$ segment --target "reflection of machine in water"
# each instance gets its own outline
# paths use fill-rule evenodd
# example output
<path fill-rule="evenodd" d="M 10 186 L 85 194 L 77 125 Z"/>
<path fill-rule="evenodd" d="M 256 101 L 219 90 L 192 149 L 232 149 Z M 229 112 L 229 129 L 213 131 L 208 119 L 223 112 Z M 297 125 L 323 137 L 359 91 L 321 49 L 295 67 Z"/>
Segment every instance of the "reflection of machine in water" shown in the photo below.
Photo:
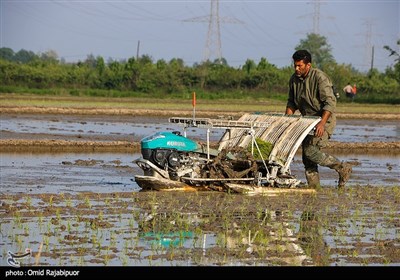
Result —
<path fill-rule="evenodd" d="M 190 257 L 187 261 L 189 265 L 208 265 L 212 264 L 223 265 L 286 265 L 297 266 L 312 265 L 312 259 L 306 255 L 289 224 L 282 219 L 282 211 L 267 211 L 262 213 L 235 213 L 218 215 L 193 213 L 158 213 L 146 214 L 139 223 L 140 235 L 147 243 L 167 251 L 172 250 L 177 258 Z"/>
<path fill-rule="evenodd" d="M 329 260 L 330 255 L 329 252 L 329 247 L 325 241 L 323 235 L 321 226 L 315 213 L 308 211 L 304 211 L 301 216 L 300 219 L 299 231 L 297 235 L 301 245 L 308 255 L 313 259 L 315 264 L 319 266 L 324 266 L 329 265 L 330 261 Z"/>
<path fill-rule="evenodd" d="M 182 219 L 181 215 L 162 213 L 157 213 L 148 213 L 141 217 L 141 219 L 139 222 L 139 234 L 141 238 L 142 238 L 152 245 L 155 245 L 165 247 L 176 247 L 183 246 L 187 239 L 192 239 L 194 235 L 192 231 L 188 230 L 190 221 L 185 219 Z"/>
<path fill-rule="evenodd" d="M 157 232 L 153 232 L 149 231 L 151 232 L 146 232 L 141 234 L 140 237 L 147 241 L 152 245 L 167 247 L 175 247 L 182 246 L 186 239 L 190 239 L 193 238 L 193 232 L 189 231 L 168 232 L 166 233 Z"/>

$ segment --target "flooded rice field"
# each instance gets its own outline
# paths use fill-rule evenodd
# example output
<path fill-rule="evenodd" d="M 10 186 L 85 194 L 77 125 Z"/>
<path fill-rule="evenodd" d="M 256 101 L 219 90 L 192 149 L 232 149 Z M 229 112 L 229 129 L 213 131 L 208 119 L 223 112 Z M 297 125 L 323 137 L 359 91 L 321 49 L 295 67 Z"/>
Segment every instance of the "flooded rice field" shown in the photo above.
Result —
<path fill-rule="evenodd" d="M 72 115 L 50 115 L 45 117 L 40 115 L 31 115 L 3 114 L 0 120 L 0 124 L 1 132 L 0 139 L 10 138 L 10 134 L 15 138 L 23 138 L 29 136 L 35 138 L 44 138 L 51 134 L 52 139 L 65 139 L 65 137 L 76 139 L 109 140 L 115 140 L 138 141 L 142 138 L 158 131 L 166 131 L 177 130 L 182 131 L 182 127 L 172 123 L 168 123 L 168 117 L 122 116 L 89 116 L 79 117 Z M 361 120 L 357 119 L 351 120 L 345 119 L 339 121 L 331 141 L 348 142 L 375 142 L 382 141 L 387 142 L 400 140 L 400 125 L 398 121 L 394 120 Z M 190 128 L 187 132 L 189 137 L 205 139 L 205 129 L 196 128 Z M 224 131 L 216 129 L 211 131 L 210 141 L 218 141 L 221 137 Z"/>
<path fill-rule="evenodd" d="M 354 164 L 352 176 L 345 190 L 337 190 L 337 173 L 321 167 L 321 181 L 324 188 L 315 194 L 286 194 L 271 196 L 256 196 L 211 192 L 142 192 L 133 179 L 136 174 L 142 175 L 142 170 L 132 162 L 141 155 L 135 152 L 70 152 L 2 152 L 0 160 L 0 183 L 1 253 L 0 266 L 10 266 L 10 252 L 21 255 L 28 247 L 33 253 L 18 260 L 21 266 L 276 266 L 400 266 L 400 164 L 399 153 L 371 154 L 346 152 L 335 155 Z M 63 139 L 87 141 L 138 141 L 143 137 L 158 131 L 182 129 L 168 124 L 168 119 L 160 117 L 144 117 L 94 116 L 81 119 L 75 116 L 10 115 L 1 117 L 1 139 Z M 333 140 L 343 142 L 373 142 L 398 141 L 400 134 L 399 124 L 395 121 L 363 120 L 341 120 L 338 124 Z M 291 173 L 304 180 L 301 156 L 297 154 L 291 166 Z M 188 130 L 188 137 L 203 139 L 202 130 Z M 211 132 L 211 141 L 218 141 L 223 131 Z"/>
<path fill-rule="evenodd" d="M 137 153 L 17 153 L 1 153 L 1 176 L 0 185 L 2 194 L 25 193 L 58 193 L 62 192 L 77 193 L 84 191 L 101 192 L 135 192 L 141 190 L 134 180 L 134 175 L 142 175 L 143 171 L 132 161 L 142 156 Z M 347 186 L 400 186 L 400 163 L 398 155 L 369 155 L 348 154 L 337 156 L 344 160 L 354 162 L 352 177 Z M 333 189 L 337 184 L 337 173 L 327 168 L 320 168 L 322 185 Z M 304 168 L 299 154 L 291 164 L 291 173 L 304 182 Z"/>

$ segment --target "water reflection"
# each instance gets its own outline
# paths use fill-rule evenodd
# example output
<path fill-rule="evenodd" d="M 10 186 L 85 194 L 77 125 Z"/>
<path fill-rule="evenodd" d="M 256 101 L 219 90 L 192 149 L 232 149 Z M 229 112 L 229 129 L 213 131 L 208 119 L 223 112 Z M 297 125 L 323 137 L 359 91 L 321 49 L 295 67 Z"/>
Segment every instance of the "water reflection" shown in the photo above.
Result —
<path fill-rule="evenodd" d="M 266 211 L 262 213 L 247 213 L 231 212 L 221 213 L 214 216 L 204 213 L 178 213 L 170 212 L 158 213 L 154 212 L 145 214 L 139 222 L 139 237 L 159 254 L 159 258 L 172 258 L 172 254 L 178 260 L 182 257 L 183 251 L 191 250 L 190 254 L 187 258 L 187 265 L 242 265 L 261 266 L 268 265 L 280 265 L 301 266 L 314 264 L 312 259 L 306 255 L 289 224 L 280 219 L 281 211 Z"/>
<path fill-rule="evenodd" d="M 323 230 L 321 223 L 319 221 L 317 214 L 313 211 L 304 211 L 301 215 L 299 222 L 299 230 L 297 234 L 300 243 L 307 255 L 311 257 L 314 261 L 315 265 L 322 266 L 326 266 L 330 264 L 330 253 L 329 255 L 330 248 L 324 239 Z"/>

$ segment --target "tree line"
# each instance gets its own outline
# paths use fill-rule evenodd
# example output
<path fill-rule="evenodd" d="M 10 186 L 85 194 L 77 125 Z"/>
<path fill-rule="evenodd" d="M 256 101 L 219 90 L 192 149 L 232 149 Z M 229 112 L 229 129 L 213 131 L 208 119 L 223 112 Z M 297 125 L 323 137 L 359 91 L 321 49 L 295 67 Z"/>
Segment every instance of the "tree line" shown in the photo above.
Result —
<path fill-rule="evenodd" d="M 66 63 L 63 59 L 59 59 L 54 51 L 49 51 L 39 55 L 23 49 L 17 52 L 9 48 L 0 48 L 0 92 L 26 92 L 46 94 L 61 94 L 118 97 L 183 97 L 194 91 L 202 94 L 203 98 L 265 98 L 286 99 L 289 79 L 293 72 L 293 66 L 279 68 L 272 64 L 264 57 L 257 63 L 249 58 L 241 67 L 230 67 L 225 59 L 196 63 L 192 66 L 187 66 L 182 59 L 176 58 L 166 61 L 162 59 L 155 61 L 148 54 L 137 58 L 133 57 L 119 61 L 113 60 L 105 61 L 103 57 L 90 54 L 85 60 L 74 63 Z M 366 73 L 359 72 L 350 65 L 336 63 L 331 53 L 331 49 L 325 37 L 315 34 L 308 34 L 307 38 L 301 41 L 295 49 L 306 48 L 312 53 L 319 54 L 313 57 L 313 65 L 325 71 L 331 78 L 335 87 L 335 91 L 341 94 L 340 102 L 348 102 L 341 89 L 349 82 L 357 84 L 357 96 L 354 102 L 400 104 L 400 55 L 389 46 L 385 46 L 389 56 L 393 56 L 395 65 L 381 72 L 376 69 L 372 69 Z"/>

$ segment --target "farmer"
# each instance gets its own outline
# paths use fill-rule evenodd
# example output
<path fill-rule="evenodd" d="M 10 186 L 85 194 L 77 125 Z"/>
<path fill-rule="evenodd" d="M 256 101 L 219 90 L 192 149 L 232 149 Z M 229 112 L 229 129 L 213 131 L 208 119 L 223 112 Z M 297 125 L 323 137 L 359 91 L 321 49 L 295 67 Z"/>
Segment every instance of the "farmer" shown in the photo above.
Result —
<path fill-rule="evenodd" d="M 321 148 L 325 147 L 330 139 L 336 125 L 336 116 L 335 112 L 336 106 L 336 99 L 333 92 L 331 79 L 324 72 L 317 68 L 313 68 L 311 64 L 312 60 L 311 54 L 306 50 L 298 50 L 292 55 L 295 72 L 291 77 L 289 81 L 289 91 L 286 112 L 287 115 L 293 115 L 297 109 L 304 116 L 317 116 L 322 117 L 320 121 L 315 127 L 315 131 L 313 135 L 307 135 L 302 144 L 302 159 L 305 169 L 305 174 L 308 186 L 317 189 L 321 187 L 318 169 L 318 165 L 328 167 L 337 171 L 339 176 L 338 188 L 344 187 L 349 178 L 352 171 L 351 164 L 339 161 L 336 157 L 321 151 Z"/>
<path fill-rule="evenodd" d="M 352 99 L 353 101 L 353 97 L 354 99 L 356 92 L 356 88 L 354 84 L 354 88 L 352 85 L 351 87 L 350 81 L 343 89 L 344 94 L 345 92 L 346 97 L 348 97 Z"/>

